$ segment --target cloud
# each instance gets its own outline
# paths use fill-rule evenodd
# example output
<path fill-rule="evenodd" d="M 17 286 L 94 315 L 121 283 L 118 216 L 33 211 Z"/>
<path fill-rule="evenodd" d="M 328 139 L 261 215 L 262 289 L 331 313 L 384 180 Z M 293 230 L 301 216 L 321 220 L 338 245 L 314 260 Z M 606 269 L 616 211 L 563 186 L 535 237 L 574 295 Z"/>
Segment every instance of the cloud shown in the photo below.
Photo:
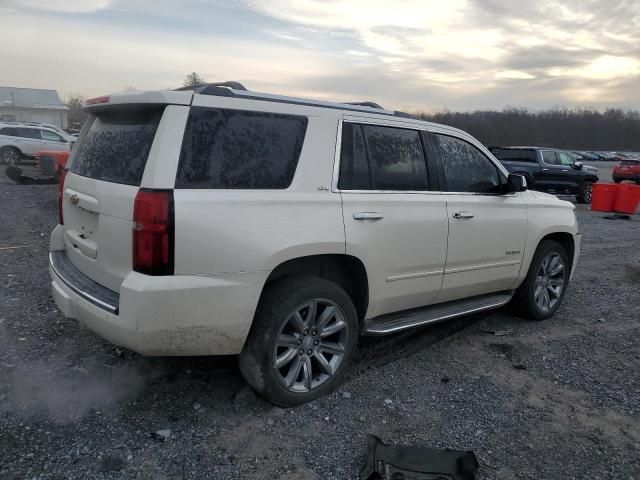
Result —
<path fill-rule="evenodd" d="M 18 10 L 23 9 L 29 10 L 29 9 L 46 11 L 72 13 L 87 13 L 94 12 L 107 8 L 114 3 L 114 0 L 24 0 L 0 0 L 0 7 L 5 7 Z"/>
<path fill-rule="evenodd" d="M 587 102 L 639 107 L 640 98 L 629 89 L 628 82 L 640 74 L 640 3 L 636 0 L 540 0 L 536 2 L 513 2 L 509 0 L 400 0 L 392 5 L 382 0 L 263 0 L 206 1 L 186 0 L 180 4 L 142 0 L 92 0 L 85 3 L 66 1 L 0 0 L 0 4 L 15 8 L 3 16 L 6 35 L 24 39 L 17 45 L 0 44 L 0 59 L 5 67 L 4 81 L 15 85 L 52 87 L 64 92 L 75 91 L 93 95 L 120 89 L 127 85 L 152 89 L 180 84 L 185 73 L 196 70 L 211 80 L 235 79 L 255 90 L 328 99 L 352 99 L 363 95 L 390 108 L 419 109 L 525 106 L 581 105 Z"/>

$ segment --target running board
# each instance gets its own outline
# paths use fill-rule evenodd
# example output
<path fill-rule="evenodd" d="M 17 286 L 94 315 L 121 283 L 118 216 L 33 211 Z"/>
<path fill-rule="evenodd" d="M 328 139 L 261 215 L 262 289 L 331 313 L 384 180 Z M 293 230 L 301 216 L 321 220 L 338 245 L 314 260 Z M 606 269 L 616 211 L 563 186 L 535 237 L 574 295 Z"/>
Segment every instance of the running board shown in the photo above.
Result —
<path fill-rule="evenodd" d="M 513 296 L 514 291 L 505 291 L 486 295 L 478 296 L 465 299 L 428 306 L 380 316 L 366 321 L 364 327 L 363 335 L 378 336 L 392 334 L 403 330 L 441 321 L 503 306 L 509 302 Z"/>

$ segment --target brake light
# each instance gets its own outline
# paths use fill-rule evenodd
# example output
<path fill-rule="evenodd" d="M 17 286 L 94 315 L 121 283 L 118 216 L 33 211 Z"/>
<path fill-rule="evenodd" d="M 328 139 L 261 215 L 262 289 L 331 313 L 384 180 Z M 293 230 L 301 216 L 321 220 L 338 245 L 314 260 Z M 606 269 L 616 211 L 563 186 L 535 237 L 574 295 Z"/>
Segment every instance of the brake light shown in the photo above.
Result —
<path fill-rule="evenodd" d="M 172 190 L 158 190 L 140 189 L 135 197 L 133 217 L 133 243 L 132 248 L 133 270 L 142 273 L 150 275 L 172 275 L 174 271 L 174 227 L 173 194 Z"/>
<path fill-rule="evenodd" d="M 93 105 L 97 104 L 108 103 L 110 99 L 110 96 L 99 96 L 101 97 L 97 97 L 90 99 L 86 100 L 86 105 Z"/>
<path fill-rule="evenodd" d="M 64 225 L 63 212 L 63 205 L 64 185 L 66 177 L 67 171 L 66 169 L 61 169 L 59 178 L 58 199 L 59 223 L 59 224 Z"/>

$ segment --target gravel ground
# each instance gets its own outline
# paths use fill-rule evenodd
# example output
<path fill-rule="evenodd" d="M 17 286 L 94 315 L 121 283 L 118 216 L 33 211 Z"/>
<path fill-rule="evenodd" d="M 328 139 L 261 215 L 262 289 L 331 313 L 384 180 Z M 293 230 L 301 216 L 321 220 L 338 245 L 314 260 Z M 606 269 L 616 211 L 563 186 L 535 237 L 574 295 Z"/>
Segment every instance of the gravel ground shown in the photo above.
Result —
<path fill-rule="evenodd" d="M 393 443 L 475 450 L 481 460 L 480 479 L 534 478 L 539 479 L 640 479 L 640 248 L 640 219 L 608 220 L 581 207 L 577 210 L 584 237 L 580 265 L 563 306 L 553 319 L 539 323 L 523 321 L 503 311 L 469 317 L 393 337 L 362 340 L 352 372 L 340 390 L 315 402 L 293 409 L 275 408 L 254 395 L 241 378 L 234 358 L 146 358 L 114 347 L 58 313 L 50 296 L 47 263 L 47 238 L 56 221 L 56 186 L 14 186 L 0 173 L 0 433 L 0 479 L 121 479 L 269 478 L 300 479 L 356 478 L 365 455 L 365 433 L 372 432 Z"/>

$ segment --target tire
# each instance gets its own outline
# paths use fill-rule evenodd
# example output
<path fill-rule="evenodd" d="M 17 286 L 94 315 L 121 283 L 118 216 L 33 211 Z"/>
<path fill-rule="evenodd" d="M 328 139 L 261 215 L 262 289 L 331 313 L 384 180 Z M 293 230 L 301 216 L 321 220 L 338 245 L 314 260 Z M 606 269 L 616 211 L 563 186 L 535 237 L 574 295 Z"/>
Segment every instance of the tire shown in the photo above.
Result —
<path fill-rule="evenodd" d="M 10 165 L 15 165 L 20 163 L 21 157 L 21 152 L 17 149 L 13 147 L 3 147 L 0 151 L 0 161 L 5 164 Z"/>
<path fill-rule="evenodd" d="M 592 191 L 593 183 L 589 181 L 584 181 L 580 187 L 579 192 L 577 196 L 577 202 L 581 204 L 590 204 L 592 199 Z"/>
<path fill-rule="evenodd" d="M 567 289 L 571 268 L 567 251 L 560 243 L 550 240 L 545 240 L 540 243 L 535 253 L 525 280 L 517 290 L 511 302 L 512 309 L 523 316 L 533 320 L 543 320 L 552 317 L 561 304 Z M 551 265 L 559 265 L 553 261 L 556 257 L 562 261 L 562 271 L 555 275 L 552 275 L 555 269 L 550 269 Z M 549 302 L 545 308 L 546 301 L 544 295 L 545 291 Z M 537 294 L 539 286 L 541 290 L 542 298 Z M 560 290 L 554 289 L 555 285 L 560 286 Z M 546 259 L 546 273 L 544 267 Z"/>
<path fill-rule="evenodd" d="M 349 365 L 356 347 L 359 330 L 356 309 L 348 294 L 338 285 L 323 278 L 308 276 L 297 276 L 283 279 L 267 287 L 260 300 L 251 330 L 239 358 L 240 369 L 246 381 L 262 396 L 271 403 L 285 407 L 295 406 L 314 400 L 331 391 L 340 384 Z"/>

